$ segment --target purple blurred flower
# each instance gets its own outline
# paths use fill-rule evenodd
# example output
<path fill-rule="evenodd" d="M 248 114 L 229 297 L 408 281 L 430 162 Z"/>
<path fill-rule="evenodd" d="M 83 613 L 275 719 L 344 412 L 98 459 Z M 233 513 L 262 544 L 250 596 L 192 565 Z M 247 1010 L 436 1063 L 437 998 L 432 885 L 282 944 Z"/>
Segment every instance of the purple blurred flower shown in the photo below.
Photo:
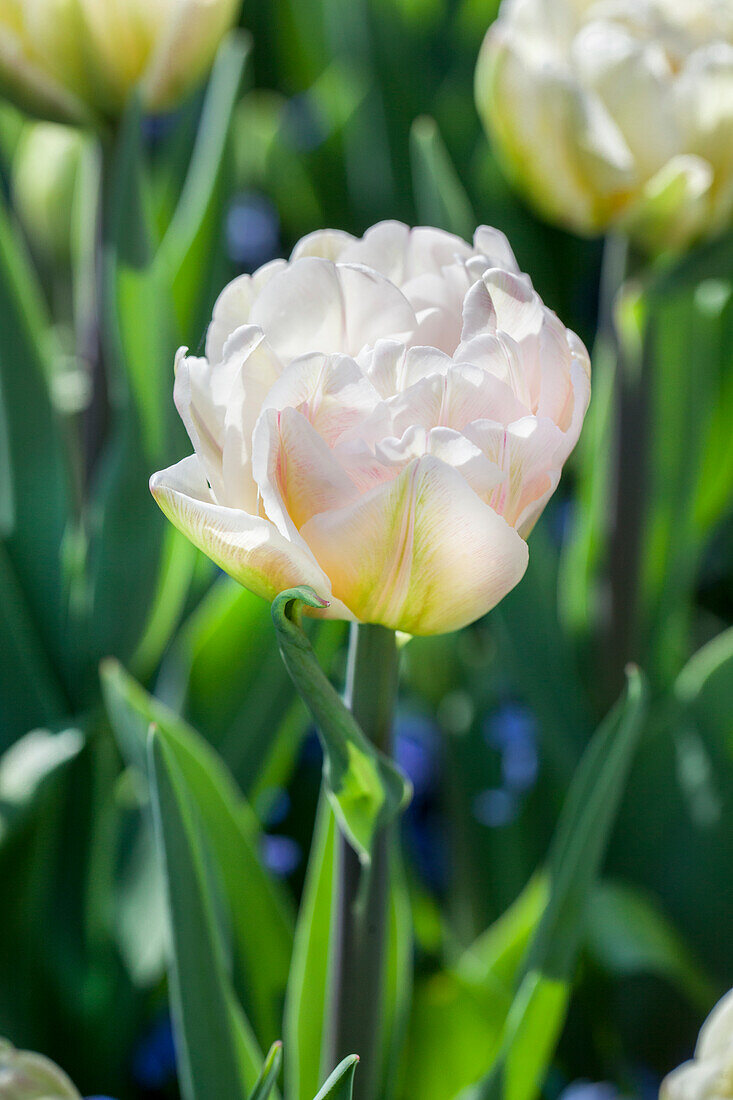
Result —
<path fill-rule="evenodd" d="M 300 845 L 290 837 L 272 834 L 266 834 L 261 837 L 261 857 L 265 867 L 278 877 L 286 877 L 292 873 L 300 863 L 302 855 Z"/>

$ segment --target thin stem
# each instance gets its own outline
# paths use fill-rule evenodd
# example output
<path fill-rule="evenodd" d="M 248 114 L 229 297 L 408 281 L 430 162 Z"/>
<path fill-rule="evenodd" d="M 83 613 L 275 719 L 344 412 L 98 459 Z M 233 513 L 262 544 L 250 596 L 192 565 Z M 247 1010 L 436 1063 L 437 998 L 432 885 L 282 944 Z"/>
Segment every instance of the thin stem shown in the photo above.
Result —
<path fill-rule="evenodd" d="M 626 346 L 613 316 L 617 295 L 633 264 L 627 241 L 608 240 L 601 289 L 600 321 L 613 344 L 616 360 L 615 391 L 615 432 L 611 494 L 610 535 L 608 568 L 610 603 L 606 637 L 606 658 L 608 694 L 614 698 L 622 688 L 626 663 L 639 660 L 639 607 L 641 561 L 647 496 L 649 409 L 651 379 L 649 365 L 649 333 L 645 330 L 644 346 L 640 357 Z"/>
<path fill-rule="evenodd" d="M 344 1057 L 355 1052 L 361 1056 L 361 1068 L 355 1079 L 355 1100 L 375 1100 L 378 1094 L 382 1067 L 380 1061 L 385 949 L 388 908 L 389 851 L 392 828 L 381 829 L 375 841 L 371 866 L 366 870 L 347 841 L 340 835 L 338 855 L 336 938 L 331 977 L 331 1009 L 332 1031 L 329 1044 L 330 1063 L 334 1066 Z M 346 701 L 363 732 L 382 752 L 390 753 L 392 720 L 397 688 L 397 654 L 394 632 L 379 626 L 354 624 L 351 629 Z"/>

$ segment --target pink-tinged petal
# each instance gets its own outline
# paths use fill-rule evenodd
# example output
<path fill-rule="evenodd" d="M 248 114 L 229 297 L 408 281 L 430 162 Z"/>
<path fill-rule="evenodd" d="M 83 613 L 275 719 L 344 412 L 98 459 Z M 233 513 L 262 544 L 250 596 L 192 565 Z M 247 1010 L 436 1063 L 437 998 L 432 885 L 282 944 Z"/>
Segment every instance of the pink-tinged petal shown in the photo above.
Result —
<path fill-rule="evenodd" d="M 270 408 L 281 410 L 287 407 L 296 408 L 331 447 L 341 438 L 364 423 L 365 419 L 380 405 L 380 395 L 355 361 L 348 356 L 315 354 L 301 357 L 291 363 L 270 390 L 262 404 L 263 409 Z"/>
<path fill-rule="evenodd" d="M 520 343 L 527 337 L 539 337 L 547 311 L 533 288 L 527 275 L 518 275 L 498 269 L 490 269 L 484 275 L 482 279 L 491 299 L 496 319 L 496 328 L 511 335 L 514 340 Z"/>
<path fill-rule="evenodd" d="M 489 418 L 507 423 L 524 415 L 526 411 L 507 385 L 495 376 L 472 364 L 453 365 L 445 374 L 434 374 L 421 379 L 400 394 L 384 403 L 390 417 L 393 435 L 401 436 L 413 423 L 428 429 L 436 427 L 447 427 L 459 431 L 474 420 Z"/>
<path fill-rule="evenodd" d="M 356 355 L 365 345 L 375 343 L 379 338 L 409 335 L 417 325 L 414 312 L 401 292 L 385 278 L 370 270 L 305 256 L 271 278 L 254 303 L 250 315 L 251 322 L 261 326 L 274 350 L 284 362 L 288 362 L 306 352 L 338 353 Z"/>
<path fill-rule="evenodd" d="M 516 274 L 520 274 L 520 269 L 507 237 L 502 231 L 484 225 L 477 228 L 474 235 L 474 249 L 479 255 L 479 259 L 487 261 L 485 267 L 502 268 Z"/>
<path fill-rule="evenodd" d="M 536 414 L 541 417 L 550 417 L 564 432 L 569 428 L 573 413 L 574 399 L 571 375 L 572 354 L 567 339 L 567 331 L 556 317 L 549 314 L 541 330 L 538 353 L 539 395 L 536 404 Z"/>
<path fill-rule="evenodd" d="M 315 513 L 341 507 L 355 499 L 359 491 L 340 465 L 334 453 L 304 416 L 295 409 L 287 408 L 280 411 L 270 408 L 261 413 L 253 434 L 253 470 L 266 513 L 287 537 L 296 539 L 300 526 Z"/>
<path fill-rule="evenodd" d="M 269 600 L 286 589 L 303 584 L 310 586 L 331 605 L 324 614 L 329 618 L 354 618 L 343 605 L 332 597 L 329 580 L 306 547 L 288 542 L 268 519 L 217 505 L 211 496 L 202 466 L 194 454 L 171 467 L 153 475 L 150 484 L 151 491 L 164 514 L 191 541 L 220 567 L 246 588 Z"/>
<path fill-rule="evenodd" d="M 550 419 L 528 416 L 508 426 L 480 420 L 465 429 L 465 434 L 494 464 L 506 474 L 506 480 L 489 496 L 488 501 L 509 523 L 523 534 L 523 514 L 529 506 L 542 498 L 544 504 L 556 487 L 559 480 L 561 465 L 560 455 L 564 446 L 564 435 Z"/>
<path fill-rule="evenodd" d="M 286 261 L 279 259 L 265 265 L 252 275 L 240 275 L 229 283 L 220 294 L 214 306 L 213 316 L 207 332 L 206 343 L 206 357 L 213 366 L 221 360 L 227 339 L 240 327 L 249 323 L 251 308 L 258 294 L 272 276 L 286 267 Z"/>
<path fill-rule="evenodd" d="M 482 500 L 488 501 L 491 494 L 506 478 L 505 473 L 465 436 L 450 428 L 440 427 L 427 430 L 422 427 L 412 426 L 406 430 L 401 438 L 386 438 L 376 446 L 376 457 L 384 465 L 402 469 L 415 459 L 431 455 L 458 471 Z M 381 481 L 389 480 L 382 474 Z"/>
<path fill-rule="evenodd" d="M 452 367 L 452 360 L 450 356 L 430 346 L 409 347 L 401 342 L 393 340 L 380 340 L 371 348 L 366 349 L 358 359 L 366 375 L 382 398 L 388 398 L 400 393 L 420 379 L 429 375 L 446 373 Z"/>
<path fill-rule="evenodd" d="M 513 396 L 521 409 L 509 419 L 517 419 L 526 413 L 534 410 L 536 403 L 534 389 L 539 390 L 538 382 L 533 388 L 533 375 L 527 368 L 527 354 L 523 355 L 520 346 L 505 332 L 477 334 L 459 346 L 455 356 L 456 363 L 468 363 L 477 366 L 503 383 Z M 505 419 L 497 417 L 493 419 Z"/>
<path fill-rule="evenodd" d="M 331 579 L 333 591 L 361 621 L 375 622 L 416 634 L 432 634 L 458 629 L 489 611 L 521 578 L 527 565 L 527 547 L 523 540 L 495 511 L 479 499 L 458 472 L 432 456 L 414 460 L 399 477 L 343 508 L 312 517 L 300 532 Z"/>

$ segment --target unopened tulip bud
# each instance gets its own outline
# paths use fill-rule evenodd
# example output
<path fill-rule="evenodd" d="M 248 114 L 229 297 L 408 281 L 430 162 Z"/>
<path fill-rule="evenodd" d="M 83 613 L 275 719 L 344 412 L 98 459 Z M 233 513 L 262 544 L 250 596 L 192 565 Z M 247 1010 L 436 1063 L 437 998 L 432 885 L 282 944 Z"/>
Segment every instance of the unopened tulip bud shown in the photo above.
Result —
<path fill-rule="evenodd" d="M 171 109 L 202 79 L 211 64 L 219 42 L 236 17 L 242 0 L 31 0 L 0 0 L 0 87 L 20 105 L 50 120 L 82 123 L 97 115 L 118 115 L 133 89 L 139 87 L 145 109 L 153 113 Z"/>
<path fill-rule="evenodd" d="M 40 122 L 28 124 L 18 145 L 12 164 L 12 183 L 13 203 L 34 249 L 41 256 L 55 262 L 68 262 L 70 255 L 74 193 L 80 159 L 84 146 L 84 135 L 74 128 L 53 123 Z"/>
<path fill-rule="evenodd" d="M 696 239 L 726 229 L 733 213 L 733 6 L 715 0 L 504 0 L 498 18 L 485 37 L 476 72 L 477 105 L 499 156 L 512 180 L 543 215 L 580 233 L 593 234 L 613 228 L 626 232 L 651 251 L 684 248 Z"/>
<path fill-rule="evenodd" d="M 81 1100 L 80 1095 L 64 1072 L 47 1058 L 40 1054 L 17 1050 L 7 1041 L 0 1039 L 0 1097 L 4 1100 Z"/>

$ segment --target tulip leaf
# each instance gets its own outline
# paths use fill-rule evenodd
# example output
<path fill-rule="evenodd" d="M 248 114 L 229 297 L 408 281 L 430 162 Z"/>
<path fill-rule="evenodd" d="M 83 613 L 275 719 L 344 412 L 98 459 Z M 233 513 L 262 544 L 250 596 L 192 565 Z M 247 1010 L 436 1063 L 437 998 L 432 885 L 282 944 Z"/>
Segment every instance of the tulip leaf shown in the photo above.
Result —
<path fill-rule="evenodd" d="M 301 586 L 282 593 L 272 602 L 272 614 L 281 653 L 292 680 L 315 720 L 324 752 L 324 780 L 327 793 L 342 832 L 365 866 L 370 862 L 373 842 L 378 831 L 396 817 L 409 801 L 411 793 L 409 781 L 390 760 L 369 742 L 344 703 L 326 677 L 301 626 L 302 605 L 321 609 L 326 605 L 311 588 Z"/>
<path fill-rule="evenodd" d="M 184 342 L 187 330 L 196 333 L 205 319 L 200 315 L 204 309 L 208 315 L 212 303 L 207 299 L 218 282 L 218 290 L 226 278 L 216 279 L 221 265 L 216 262 L 223 252 L 222 241 L 224 205 L 228 193 L 224 185 L 229 163 L 228 147 L 233 113 L 237 102 L 243 72 L 251 47 L 251 39 L 246 33 L 237 30 L 230 33 L 222 42 L 210 77 L 194 148 L 182 194 L 164 238 L 156 261 L 159 271 L 172 283 L 174 302 Z"/>
<path fill-rule="evenodd" d="M 654 900 L 635 888 L 617 882 L 602 882 L 592 894 L 589 910 L 587 939 L 589 952 L 613 975 L 651 973 L 663 977 L 678 987 L 703 1015 L 716 996 L 716 987 L 696 961 L 676 930 L 661 912 Z"/>
<path fill-rule="evenodd" d="M 248 1100 L 268 1100 L 272 1091 L 276 1084 L 282 1061 L 282 1042 L 278 1040 L 272 1044 L 266 1057 L 255 1087 Z"/>
<path fill-rule="evenodd" d="M 358 1055 L 350 1055 L 343 1059 L 341 1063 L 336 1067 L 317 1094 L 313 1100 L 352 1100 L 354 1075 L 359 1061 Z"/>
<path fill-rule="evenodd" d="M 156 591 L 166 525 L 150 497 L 146 483 L 152 471 L 166 459 L 170 442 L 168 427 L 172 419 L 172 365 L 175 346 L 168 336 L 166 322 L 172 313 L 160 286 L 150 273 L 154 242 L 149 206 L 148 183 L 142 148 L 140 105 L 134 98 L 121 121 L 117 142 L 108 155 L 103 176 L 110 185 L 102 203 L 103 260 L 100 300 L 106 388 L 109 394 L 109 425 L 95 465 L 90 493 L 88 573 L 89 589 L 87 620 L 89 658 L 94 672 L 100 655 L 112 654 L 127 659 L 134 650 L 145 628 Z"/>
<path fill-rule="evenodd" d="M 322 1078 L 322 1059 L 326 1021 L 328 1013 L 328 981 L 330 949 L 334 932 L 334 903 L 336 876 L 336 821 L 330 802 L 322 793 L 317 813 L 304 888 L 296 926 L 292 962 L 286 993 L 284 1017 L 285 1057 L 285 1092 L 288 1097 L 313 1096 Z"/>
<path fill-rule="evenodd" d="M 146 771 L 145 737 L 151 722 L 157 725 L 158 739 L 165 744 L 182 775 L 218 869 L 230 915 L 236 987 L 262 1045 L 270 1044 L 280 1031 L 280 1007 L 288 978 L 293 933 L 288 903 L 261 864 L 258 847 L 260 828 L 253 812 L 238 790 L 227 768 L 211 747 L 177 716 L 148 694 L 128 676 L 117 662 L 109 660 L 102 666 L 102 685 L 108 713 L 124 758 L 139 770 Z"/>
<path fill-rule="evenodd" d="M 34 648 L 41 648 L 46 655 L 44 663 L 65 671 L 69 660 L 61 549 L 70 511 L 70 487 L 60 424 L 52 403 L 50 384 L 55 351 L 37 277 L 13 225 L 4 201 L 0 196 L 0 315 L 2 319 L 2 340 L 0 344 L 0 454 L 2 494 L 2 534 L 8 574 L 12 574 L 16 600 L 35 639 Z M 11 649 L 0 657 L 0 674 L 7 664 L 9 681 L 19 667 Z M 34 721 L 44 721 L 44 711 L 39 707 Z M 32 712 L 35 708 L 30 705 L 22 709 Z"/>
<path fill-rule="evenodd" d="M 415 197 L 418 216 L 424 224 L 439 227 L 454 233 L 471 241 L 477 222 L 468 197 L 450 158 L 434 119 L 423 115 L 413 122 L 410 137 L 410 146 Z"/>
<path fill-rule="evenodd" d="M 505 1023 L 499 1054 L 489 1074 L 474 1092 L 479 1100 L 533 1100 L 539 1091 L 564 1022 L 578 953 L 586 930 L 589 904 L 646 716 L 646 690 L 640 673 L 632 668 L 624 695 L 605 719 L 586 750 L 573 779 L 548 859 L 549 894 L 547 904 L 521 967 L 514 998 Z"/>
<path fill-rule="evenodd" d="M 255 1039 L 236 999 L 228 970 L 226 949 L 218 916 L 219 898 L 203 835 L 201 823 L 182 773 L 170 748 L 152 726 L 149 741 L 150 771 L 156 832 L 165 873 L 171 933 L 170 990 L 181 1091 L 186 1100 L 203 1100 L 213 1095 L 246 1100 L 257 1081 L 261 1059 Z"/>

